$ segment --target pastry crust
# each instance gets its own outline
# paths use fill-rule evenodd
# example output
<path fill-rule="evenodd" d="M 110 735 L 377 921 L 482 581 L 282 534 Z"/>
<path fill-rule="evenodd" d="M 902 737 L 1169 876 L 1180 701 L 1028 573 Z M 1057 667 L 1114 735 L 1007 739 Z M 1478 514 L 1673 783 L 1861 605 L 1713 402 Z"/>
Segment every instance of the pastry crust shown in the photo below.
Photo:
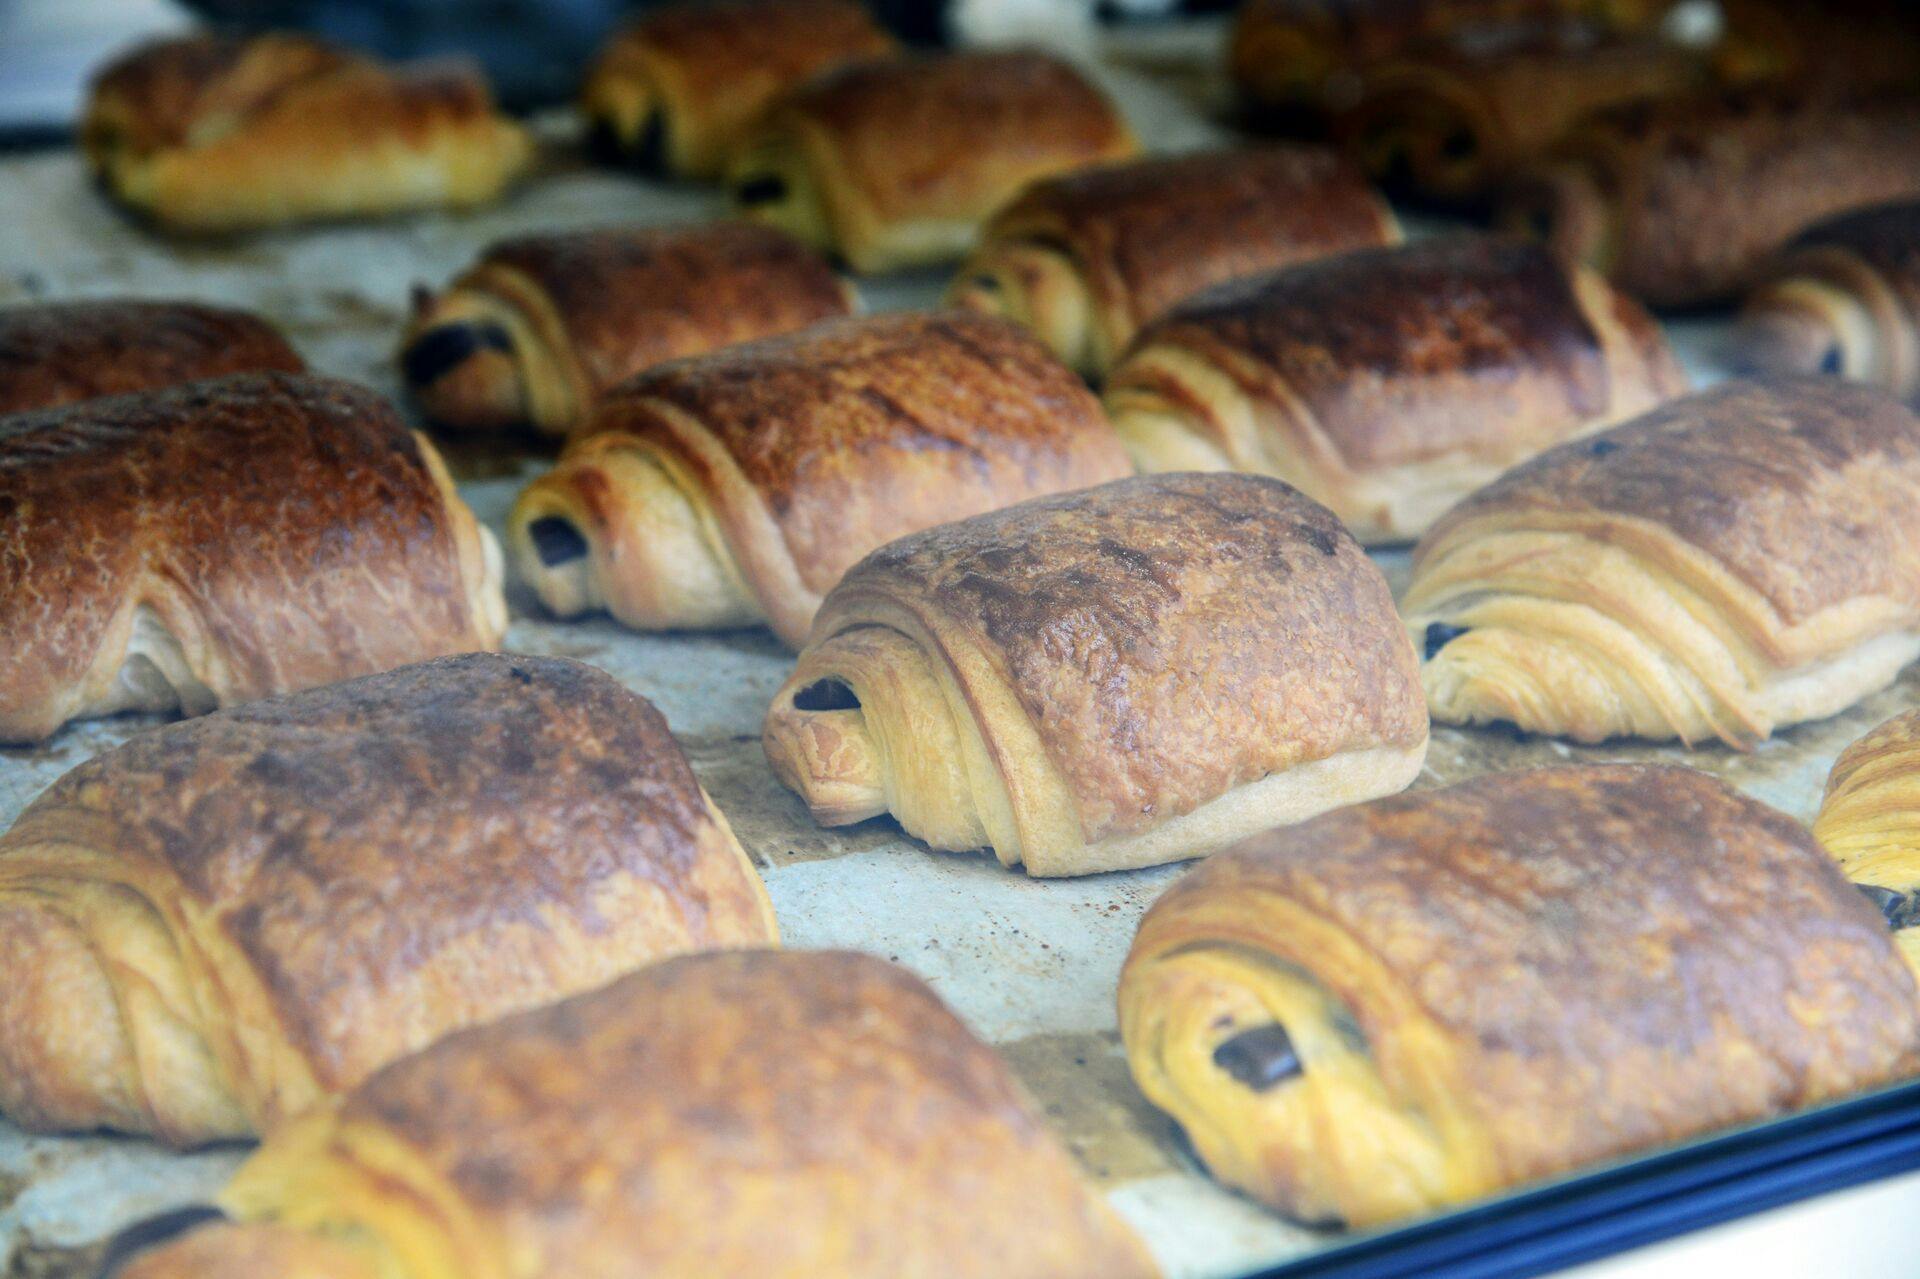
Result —
<path fill-rule="evenodd" d="M 150 42 L 106 67 L 92 86 L 79 141 L 103 188 L 122 204 L 169 230 L 193 233 L 223 233 L 309 220 L 383 215 L 420 208 L 476 205 L 495 199 L 528 165 L 533 149 L 530 135 L 495 111 L 489 89 L 476 71 L 460 63 L 388 66 L 304 36 L 275 33 L 251 37 L 199 34 Z"/>
<path fill-rule="evenodd" d="M 1570 133 L 1547 162 L 1517 178 L 1505 200 L 1501 220 L 1511 229 L 1541 237 L 1564 259 L 1585 262 L 1606 274 L 1617 286 L 1654 306 L 1690 306 L 1725 300 L 1749 285 L 1766 258 L 1806 227 L 1848 209 L 1920 195 L 1920 113 L 1912 96 L 1893 95 L 1846 102 L 1759 89 L 1633 105 L 1597 114 Z"/>
<path fill-rule="evenodd" d="M 1141 326 L 1188 297 L 1219 283 L 1354 249 L 1398 243 L 1401 229 L 1389 208 L 1352 163 L 1329 150 L 1299 145 L 1147 159 L 1037 182 L 995 217 L 947 293 L 950 304 L 1016 319 L 1037 332 L 1056 354 L 1087 376 L 1104 376 Z"/>
<path fill-rule="evenodd" d="M 47 738 L 69 719 L 135 709 L 192 713 L 384 669 L 426 657 L 496 646 L 506 626 L 500 551 L 460 498 L 433 448 L 376 395 L 351 383 L 304 374 L 246 374 L 13 416 L 0 422 L 0 617 L 7 618 L 8 660 L 0 669 L 0 741 L 29 742 Z"/>
<path fill-rule="evenodd" d="M 1806 230 L 1764 268 L 1762 279 L 1745 301 L 1737 335 L 1742 359 L 1754 369 L 1772 373 L 1827 373 L 1874 384 L 1911 403 L 1920 402 L 1920 202 L 1878 206 L 1845 214 Z"/>
<path fill-rule="evenodd" d="M 862 62 L 844 67 L 784 97 L 743 145 L 729 169 L 734 205 L 744 215 L 782 228 L 820 249 L 837 253 L 859 272 L 872 273 L 958 258 L 968 250 L 988 217 L 1031 182 L 1092 165 L 1127 158 L 1138 146 L 1113 104 L 1069 64 L 1036 52 L 976 51 Z"/>
<path fill-rule="evenodd" d="M 556 659 L 468 653 L 246 706 L 140 735 L 71 771 L 33 803 L 0 843 L 0 1110 L 28 1129 L 145 1131 L 180 1147 L 261 1132 L 450 1031 L 593 987 L 663 956 L 711 947 L 773 944 L 778 938 L 764 888 L 651 704 L 592 667 Z"/>
<path fill-rule="evenodd" d="M 1428 727 L 1413 655 L 1380 572 L 1327 510 L 1273 479 L 1232 475 L 1172 475 L 1132 479 L 1025 504 L 900 539 L 865 558 L 827 597 L 806 650 L 770 710 L 763 738 L 776 773 L 829 826 L 892 812 L 908 832 L 939 849 L 992 848 L 1003 863 L 1039 876 L 1084 874 L 1202 856 L 1252 832 L 1405 787 L 1421 770 Z"/>
<path fill-rule="evenodd" d="M 1454 501 L 1546 447 L 1649 408 L 1685 389 L 1685 381 L 1658 328 L 1640 307 L 1588 271 L 1564 269 L 1536 245 L 1460 235 L 1391 249 L 1364 250 L 1221 286 L 1191 299 L 1144 329 L 1107 383 L 1106 410 L 1142 471 L 1233 469 L 1275 475 L 1330 506 L 1364 544 L 1403 541 L 1420 534 Z"/>
<path fill-rule="evenodd" d="M 704 179 L 719 178 L 743 137 L 782 93 L 846 62 L 892 54 L 897 44 L 855 0 L 696 0 L 660 5 L 614 35 L 595 62 L 582 89 L 580 107 L 596 137 L 623 160 L 645 169 Z"/>
<path fill-rule="evenodd" d="M 61 406 L 87 399 L 157 389 L 182 382 L 248 371 L 303 372 L 305 363 L 270 324 L 247 312 L 189 302 L 115 298 L 81 301 L 31 304 L 0 308 L 0 415 Z"/>
<path fill-rule="evenodd" d="M 1832 768 L 1812 833 L 1834 858 L 1845 877 L 1866 890 L 1894 931 L 1894 938 L 1908 964 L 1920 974 L 1920 862 L 1920 710 L 1890 719 L 1845 749 Z"/>
<path fill-rule="evenodd" d="M 1118 1008 L 1128 1060 L 1144 1094 L 1178 1120 L 1215 1177 L 1294 1217 L 1366 1226 L 1471 1200 L 1503 1188 L 1892 1081 L 1920 1069 L 1920 995 L 1873 908 L 1843 880 L 1799 825 L 1705 775 L 1683 768 L 1603 765 L 1506 773 L 1366 804 L 1255 838 L 1186 875 L 1145 916 L 1121 977 Z"/>
<path fill-rule="evenodd" d="M 1509 473 L 1455 507 L 1417 546 L 1402 613 L 1428 654 L 1422 673 L 1435 719 L 1450 723 L 1510 722 L 1526 730 L 1592 742 L 1624 736 L 1749 747 L 1784 725 L 1831 715 L 1887 684 L 1920 652 L 1920 416 L 1878 391 L 1829 378 L 1731 383 L 1682 399 L 1591 440 L 1564 445 Z"/>
<path fill-rule="evenodd" d="M 803 642 L 825 592 L 865 553 L 903 534 L 1043 494 L 1087 487 L 1130 472 L 1124 453 L 1087 388 L 1032 336 L 1006 320 L 952 313 L 899 313 L 824 323 L 798 334 L 737 346 L 632 378 L 608 395 L 553 470 L 526 488 L 507 520 L 508 547 L 518 573 L 560 617 L 602 608 L 639 630 L 767 624 L 792 647 Z"/>
<path fill-rule="evenodd" d="M 520 236 L 494 245 L 441 295 L 416 290 L 413 318 L 402 341 L 399 365 L 428 417 L 443 426 L 494 431 L 527 424 L 547 434 L 565 434 L 579 424 L 602 393 L 620 380 L 658 364 L 797 329 L 856 310 L 856 295 L 819 255 L 777 230 L 745 223 L 718 223 L 676 228 L 610 228 Z"/>
<path fill-rule="evenodd" d="M 141 1279 L 198 1279 L 203 1255 L 297 1230 L 311 1248 L 348 1246 L 370 1273 L 401 1279 L 539 1279 L 616 1275 L 994 1279 L 1149 1278 L 1158 1271 L 1134 1235 L 1082 1181 L 1075 1165 L 1005 1065 L 917 979 L 881 960 L 843 952 L 757 952 L 670 959 L 592 993 L 457 1035 L 380 1073 L 343 1101 L 288 1126 L 242 1167 L 219 1200 L 243 1225 L 210 1227 L 220 1246 L 195 1245 L 197 1234 L 141 1259 Z"/>

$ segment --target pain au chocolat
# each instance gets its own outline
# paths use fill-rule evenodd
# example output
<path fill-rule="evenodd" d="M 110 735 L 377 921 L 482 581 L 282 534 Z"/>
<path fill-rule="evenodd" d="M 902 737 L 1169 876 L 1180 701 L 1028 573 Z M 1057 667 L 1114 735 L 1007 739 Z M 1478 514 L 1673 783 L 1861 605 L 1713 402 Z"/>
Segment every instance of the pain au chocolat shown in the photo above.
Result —
<path fill-rule="evenodd" d="M 475 431 L 526 426 L 561 436 L 578 426 L 601 394 L 617 382 L 657 364 L 796 329 L 855 310 L 855 294 L 819 255 L 779 231 L 753 224 L 724 222 L 690 227 L 597 229 L 525 235 L 494 244 L 441 295 L 418 289 L 398 360 L 403 376 L 428 417 L 442 426 Z"/>
<path fill-rule="evenodd" d="M 1435 720 L 1450 723 L 1501 723 L 1585 742 L 1625 737 L 1752 746 L 1782 726 L 1834 714 L 1889 683 L 1920 651 L 1920 415 L 1874 389 L 1830 378 L 1729 383 L 1679 400 L 1596 437 L 1564 445 L 1507 474 L 1453 508 L 1418 544 L 1401 608 L 1425 652 L 1423 678 Z"/>
<path fill-rule="evenodd" d="M 593 987 L 666 955 L 715 947 L 771 944 L 778 939 L 765 889 L 651 704 L 589 666 L 553 659 L 469 653 L 237 708 L 139 735 L 72 770 L 28 807 L 0 844 L 0 1113 L 34 1131 L 110 1129 L 150 1134 L 179 1147 L 262 1132 L 450 1031 Z"/>
<path fill-rule="evenodd" d="M 1031 502 L 899 539 L 866 557 L 829 593 L 793 674 L 776 696 L 763 732 L 772 767 L 823 824 L 840 825 L 891 812 L 909 833 L 939 850 L 991 848 L 1002 862 L 1038 876 L 1075 875 L 1199 857 L 1258 830 L 1403 788 L 1420 772 L 1427 744 L 1427 714 L 1417 686 L 1417 663 L 1381 573 L 1329 511 L 1280 482 L 1259 476 L 1186 474 L 1136 478 Z"/>
<path fill-rule="evenodd" d="M 792 647 L 804 641 L 822 596 L 861 555 L 900 535 L 1044 494 L 1093 485 L 1129 473 L 1126 457 L 1086 386 L 1028 333 L 1006 320 L 951 312 L 934 314 L 897 313 L 829 322 L 786 336 L 729 348 L 632 378 L 607 395 L 553 469 L 523 491 L 507 521 L 508 548 L 518 572 L 551 611 L 565 617 L 601 608 L 637 629 L 713 628 L 766 622 Z"/>
<path fill-rule="evenodd" d="M 1889 720 L 1846 748 L 1833 765 L 1812 833 L 1834 857 L 1843 873 L 1881 910 L 1909 964 L 1920 973 L 1920 712 L 1908 712 Z"/>
<path fill-rule="evenodd" d="M 1676 767 L 1582 766 L 1499 774 L 1357 806 L 1250 840 L 1187 874 L 1144 917 L 1119 983 L 1120 1025 L 1129 1063 L 1144 1094 L 1179 1122 L 1213 1176 L 1294 1218 L 1369 1226 L 1470 1201 L 1501 1189 L 1896 1080 L 1920 1069 L 1920 993 L 1878 915 L 1798 824 L 1701 773 Z"/>
<path fill-rule="evenodd" d="M 1641 308 L 1588 270 L 1564 268 L 1539 246 L 1489 237 L 1455 236 L 1390 249 L 1362 250 L 1222 285 L 1186 301 L 1144 328 L 1107 382 L 1106 405 L 1117 432 L 1142 471 L 1239 470 L 1277 476 L 1327 504 L 1365 544 L 1405 541 L 1419 534 L 1454 501 L 1540 450 L 1651 407 L 1685 388 L 1683 377 L 1659 329 Z"/>
<path fill-rule="evenodd" d="M 237 375 L 0 418 L 0 616 L 6 619 L 8 660 L 0 666 L 0 741 L 28 742 L 46 738 L 71 719 L 131 710 L 199 712 L 442 655 L 496 646 L 507 624 L 499 547 L 463 503 L 433 447 L 373 392 L 346 382 L 299 373 Z"/>

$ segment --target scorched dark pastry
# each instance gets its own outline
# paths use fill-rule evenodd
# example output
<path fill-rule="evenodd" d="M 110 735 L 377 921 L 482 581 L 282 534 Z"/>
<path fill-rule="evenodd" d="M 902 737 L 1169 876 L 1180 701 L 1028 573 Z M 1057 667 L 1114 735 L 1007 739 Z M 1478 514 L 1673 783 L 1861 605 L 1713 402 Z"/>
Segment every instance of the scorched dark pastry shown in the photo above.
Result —
<path fill-rule="evenodd" d="M 1234 469 L 1276 475 L 1330 506 L 1364 543 L 1393 542 L 1416 536 L 1461 496 L 1552 444 L 1644 410 L 1686 386 L 1661 333 L 1642 309 L 1589 271 L 1563 269 L 1543 249 L 1518 242 L 1461 236 L 1344 255 L 1217 287 L 1182 304 L 1144 329 L 1108 381 L 1107 410 L 1130 453 L 1143 471 Z"/>
<path fill-rule="evenodd" d="M 0 845 L 0 1110 L 31 1130 L 119 1129 L 187 1145 L 263 1131 L 450 1031 L 594 987 L 661 957 L 696 949 L 775 942 L 774 920 L 760 881 L 651 704 L 591 667 L 555 659 L 469 653 L 238 708 L 139 735 L 70 772 L 27 808 Z"/>
<path fill-rule="evenodd" d="M 1840 876 L 1799 824 L 1695 771 L 1672 767 L 1588 766 L 1491 775 L 1444 789 L 1388 798 L 1256 837 L 1187 874 L 1145 916 L 1120 980 L 1119 1013 L 1128 1059 L 1143 1093 L 1178 1120 L 1215 1177 L 1292 1216 L 1365 1226 L 1474 1199 L 1503 1188 L 1891 1081 L 1920 1069 L 1920 995 L 1875 909 Z"/>
<path fill-rule="evenodd" d="M 497 429 L 524 424 L 560 435 L 577 425 L 602 392 L 621 379 L 662 362 L 792 330 L 854 310 L 853 292 L 816 253 L 774 229 L 743 223 L 717 223 L 682 228 L 612 228 L 522 236 L 495 244 L 439 297 L 420 290 L 400 354 L 401 370 L 429 417 L 447 427 Z"/>
<path fill-rule="evenodd" d="M 976 250 L 949 288 L 949 301 L 962 307 L 1011 317 L 1036 331 L 1056 354 L 1090 377 L 1104 374 L 1142 325 L 1185 298 L 1218 283 L 1349 250 L 1398 242 L 1398 221 L 1354 166 L 1330 150 L 1304 147 L 1274 147 L 1149 159 L 1076 173 L 1037 183 L 993 218 Z"/>
<path fill-rule="evenodd" d="M 775 225 L 869 273 L 961 257 L 987 218 L 1032 181 L 1133 154 L 1134 137 L 1111 103 L 1068 64 L 1035 52 L 977 51 L 863 62 L 834 71 L 785 97 L 752 134 L 729 169 L 734 205 L 746 215 Z"/>
<path fill-rule="evenodd" d="M 187 381 L 247 371 L 304 371 L 303 361 L 271 325 L 247 312 L 189 302 L 113 298 L 81 301 L 29 304 L 0 308 L 0 415 L 63 405 L 91 398 L 156 389 Z"/>
<path fill-rule="evenodd" d="M 205 233 L 233 231 L 312 219 L 378 215 L 426 207 L 476 205 L 493 199 L 525 169 L 533 153 L 526 131 L 495 112 L 488 87 L 475 70 L 454 63 L 389 66 L 302 35 L 275 33 L 248 37 L 198 34 L 146 43 L 106 68 L 93 84 L 80 135 L 82 149 L 104 189 L 128 207 L 173 230 Z"/>
<path fill-rule="evenodd" d="M 1042 876 L 1084 874 L 1201 856 L 1253 832 L 1405 787 L 1422 767 L 1428 721 L 1417 683 L 1417 663 L 1380 572 L 1328 511 L 1278 481 L 1252 475 L 1177 475 L 1139 478 L 1045 499 L 905 537 L 868 556 L 829 594 L 793 675 L 776 696 L 763 736 L 777 774 L 829 826 L 892 812 L 908 832 L 938 849 L 992 848 L 1003 863 Z"/>
<path fill-rule="evenodd" d="M 1920 972 L 1920 714 L 1919 710 L 1894 717 L 1848 747 L 1834 764 L 1812 833 L 1833 856 L 1847 878 L 1857 884 L 1882 911 L 1907 962 Z"/>
<path fill-rule="evenodd" d="M 5 618 L 7 661 L 0 665 L 0 741 L 35 741 L 72 719 L 129 710 L 204 712 L 219 706 L 377 671 L 426 657 L 495 646 L 507 625 L 499 548 L 461 500 L 436 453 L 378 395 L 350 383 L 300 374 L 243 374 L 0 419 L 0 616 Z"/>
<path fill-rule="evenodd" d="M 1434 718 L 1449 723 L 1511 722 L 1524 729 L 1589 742 L 1624 736 L 1750 746 L 1781 726 L 1834 714 L 1887 683 L 1920 652 L 1920 416 L 1877 390 L 1828 378 L 1732 383 L 1677 401 L 1592 439 L 1564 445 L 1511 472 L 1455 507 L 1417 546 L 1402 609 L 1426 653 L 1423 676 Z"/>
<path fill-rule="evenodd" d="M 1148 1279 L 1158 1272 L 1135 1236 L 1091 1190 L 1006 1066 L 917 979 L 881 960 L 843 952 L 760 952 L 675 958 L 585 995 L 459 1034 L 378 1074 L 348 1096 L 277 1133 L 239 1171 L 217 1202 L 228 1216 L 133 1259 L 118 1279 L 241 1279 L 324 1259 L 329 1279 L 608 1279 L 615 1276 L 885 1279 L 935 1275 L 958 1279 Z"/>
<path fill-rule="evenodd" d="M 896 46 L 855 0 L 694 0 L 658 6 L 615 34 L 597 60 L 582 90 L 581 107 L 596 138 L 620 157 L 645 169 L 699 178 L 718 178 L 743 136 L 781 93 L 844 62 L 888 54 Z"/>
<path fill-rule="evenodd" d="M 792 646 L 803 642 L 823 594 L 865 553 L 902 534 L 1044 494 L 1093 485 L 1129 473 L 1124 453 L 1087 388 L 1031 335 L 1007 321 L 953 312 L 935 315 L 900 313 L 830 322 L 789 336 L 733 347 L 630 379 L 608 395 L 552 471 L 530 484 L 508 519 L 509 550 L 520 574 L 561 617 L 601 608 L 639 630 L 768 624 Z"/>

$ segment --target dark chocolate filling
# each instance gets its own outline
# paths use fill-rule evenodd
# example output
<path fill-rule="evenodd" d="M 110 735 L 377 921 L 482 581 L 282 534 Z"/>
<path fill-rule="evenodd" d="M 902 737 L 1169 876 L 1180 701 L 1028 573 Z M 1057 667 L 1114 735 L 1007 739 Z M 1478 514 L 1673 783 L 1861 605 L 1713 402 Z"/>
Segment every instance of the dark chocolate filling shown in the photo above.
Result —
<path fill-rule="evenodd" d="M 1591 440 L 1587 446 L 1587 451 L 1591 456 L 1600 457 L 1616 452 L 1621 447 L 1617 442 L 1603 438 Z"/>
<path fill-rule="evenodd" d="M 96 1271 L 96 1279 L 113 1279 L 127 1263 L 139 1255 L 209 1223 L 228 1219 L 224 1211 L 210 1204 L 196 1204 L 182 1207 L 137 1221 L 114 1235 L 108 1243 Z"/>
<path fill-rule="evenodd" d="M 753 206 L 771 203 L 784 199 L 788 192 L 788 184 L 785 178 L 778 175 L 761 175 L 745 179 L 735 187 L 734 194 L 736 202 L 743 206 Z"/>
<path fill-rule="evenodd" d="M 792 700 L 796 710 L 812 712 L 858 709 L 861 703 L 848 685 L 836 679 L 821 679 L 799 690 Z"/>
<path fill-rule="evenodd" d="M 1241 1032 L 1218 1045 L 1212 1055 L 1214 1063 L 1243 1085 L 1256 1091 L 1266 1091 L 1303 1072 L 1303 1068 L 1292 1043 L 1284 1028 L 1275 1022 Z"/>
<path fill-rule="evenodd" d="M 528 527 L 528 532 L 541 563 L 549 567 L 565 564 L 585 557 L 589 550 L 588 543 L 577 527 L 570 521 L 562 517 L 550 516 L 535 520 Z"/>
<path fill-rule="evenodd" d="M 1820 373 L 1830 375 L 1839 375 L 1843 369 L 1843 357 L 1840 348 L 1836 346 L 1829 348 L 1821 360 L 1818 367 Z"/>
<path fill-rule="evenodd" d="M 402 371 L 409 384 L 422 387 L 436 380 L 483 349 L 505 352 L 512 350 L 510 335 L 496 323 L 460 321 L 439 326 L 429 330 L 407 347 L 402 356 Z"/>
<path fill-rule="evenodd" d="M 1424 636 L 1424 654 L 1426 660 L 1433 660 L 1440 650 L 1453 640 L 1467 633 L 1471 628 L 1439 622 L 1433 622 L 1427 627 Z"/>
<path fill-rule="evenodd" d="M 1890 928 L 1900 930 L 1920 923 L 1920 898 L 1877 885 L 1855 884 L 1856 888 L 1870 900 L 1881 912 Z"/>

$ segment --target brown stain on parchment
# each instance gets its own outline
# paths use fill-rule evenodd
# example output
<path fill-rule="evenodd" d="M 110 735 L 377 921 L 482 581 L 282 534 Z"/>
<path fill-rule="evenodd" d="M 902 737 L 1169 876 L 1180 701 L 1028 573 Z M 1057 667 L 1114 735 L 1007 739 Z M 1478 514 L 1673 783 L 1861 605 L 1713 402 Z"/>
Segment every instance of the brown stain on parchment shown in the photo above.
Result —
<path fill-rule="evenodd" d="M 1129 1074 L 1117 1032 L 1039 1034 L 996 1046 L 1044 1110 L 1048 1120 L 1097 1185 L 1112 1186 L 1189 1168 L 1174 1124 L 1142 1097 Z"/>

